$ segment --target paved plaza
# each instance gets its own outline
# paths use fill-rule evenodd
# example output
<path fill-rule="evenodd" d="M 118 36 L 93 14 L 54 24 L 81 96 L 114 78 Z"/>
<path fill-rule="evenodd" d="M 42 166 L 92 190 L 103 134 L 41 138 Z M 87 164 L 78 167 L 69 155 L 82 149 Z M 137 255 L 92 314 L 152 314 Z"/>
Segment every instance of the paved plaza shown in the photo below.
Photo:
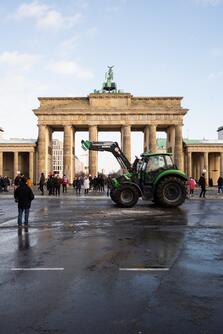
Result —
<path fill-rule="evenodd" d="M 217 199 L 198 200 L 196 196 L 194 200 L 187 200 L 182 207 L 174 209 L 163 209 L 156 207 L 150 202 L 139 201 L 138 205 L 130 209 L 116 208 L 110 199 L 103 195 L 92 194 L 88 197 L 72 195 L 71 192 L 58 198 L 37 196 L 33 203 L 30 218 L 30 226 L 28 232 L 17 233 L 17 209 L 11 194 L 0 194 L 0 322 L 1 334 L 58 333 L 86 334 L 97 333 L 154 333 L 170 334 L 180 333 L 213 334 L 222 333 L 223 245 L 222 195 Z"/>

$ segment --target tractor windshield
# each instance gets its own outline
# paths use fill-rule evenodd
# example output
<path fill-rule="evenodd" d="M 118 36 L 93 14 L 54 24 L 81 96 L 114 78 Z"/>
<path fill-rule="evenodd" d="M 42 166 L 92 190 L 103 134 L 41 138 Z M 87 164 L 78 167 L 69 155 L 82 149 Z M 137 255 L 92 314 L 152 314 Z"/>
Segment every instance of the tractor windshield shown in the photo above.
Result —
<path fill-rule="evenodd" d="M 150 156 L 147 163 L 146 171 L 149 172 L 156 170 L 160 168 L 164 168 L 166 164 L 165 165 L 165 161 L 164 156 L 160 155 L 161 156 L 157 155 L 154 155 L 156 156 Z"/>

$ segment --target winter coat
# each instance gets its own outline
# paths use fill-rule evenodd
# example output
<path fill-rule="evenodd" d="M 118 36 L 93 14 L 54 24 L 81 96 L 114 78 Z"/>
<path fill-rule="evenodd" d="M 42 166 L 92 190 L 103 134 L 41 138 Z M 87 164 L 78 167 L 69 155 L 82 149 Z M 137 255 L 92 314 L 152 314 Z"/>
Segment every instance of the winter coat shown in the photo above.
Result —
<path fill-rule="evenodd" d="M 88 178 L 86 179 L 84 179 L 84 189 L 89 189 L 90 185 L 90 182 Z"/>
<path fill-rule="evenodd" d="M 201 176 L 199 180 L 199 182 L 198 182 L 201 187 L 201 188 L 205 188 L 206 186 L 206 181 L 204 176 Z"/>
<path fill-rule="evenodd" d="M 65 177 L 67 176 L 63 177 L 63 185 L 67 185 L 69 182 L 67 177 Z"/>
<path fill-rule="evenodd" d="M 223 178 L 221 177 L 219 177 L 217 183 L 218 183 L 218 187 L 222 187 L 223 185 Z"/>
<path fill-rule="evenodd" d="M 43 175 L 41 175 L 39 183 L 40 185 L 44 185 L 45 181 L 45 176 Z"/>
<path fill-rule="evenodd" d="M 33 183 L 31 179 L 29 177 L 27 180 L 27 185 L 30 187 L 32 187 Z"/>
<path fill-rule="evenodd" d="M 193 179 L 189 179 L 188 181 L 188 185 L 190 190 L 194 190 L 196 185 L 196 181 Z"/>
<path fill-rule="evenodd" d="M 75 183 L 76 185 L 77 190 L 78 189 L 81 188 L 81 180 L 79 179 L 77 179 Z"/>
<path fill-rule="evenodd" d="M 18 203 L 18 208 L 27 209 L 29 209 L 31 206 L 31 202 L 34 198 L 34 197 L 33 193 L 31 189 L 27 184 L 23 184 L 16 188 L 15 192 L 14 193 L 14 197 L 15 199 Z"/>

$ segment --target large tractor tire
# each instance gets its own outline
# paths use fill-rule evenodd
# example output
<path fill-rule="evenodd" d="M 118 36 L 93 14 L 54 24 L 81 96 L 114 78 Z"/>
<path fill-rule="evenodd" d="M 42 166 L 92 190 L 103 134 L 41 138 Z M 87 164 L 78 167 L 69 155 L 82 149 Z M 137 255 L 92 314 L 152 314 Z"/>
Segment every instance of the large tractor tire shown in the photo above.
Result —
<path fill-rule="evenodd" d="M 127 208 L 132 207 L 137 203 L 139 196 L 139 194 L 137 188 L 128 184 L 127 185 L 123 184 L 120 188 L 116 190 L 115 195 L 115 201 L 119 207 L 122 207 Z"/>
<path fill-rule="evenodd" d="M 186 182 L 180 178 L 176 176 L 170 176 L 161 180 L 157 186 L 155 193 L 154 198 L 155 203 L 161 206 L 166 207 L 176 207 L 181 205 L 185 201 L 187 194 Z"/>
<path fill-rule="evenodd" d="M 116 202 L 114 203 L 118 204 L 117 191 L 117 189 L 111 189 L 110 194 L 110 196 L 113 202 Z"/>

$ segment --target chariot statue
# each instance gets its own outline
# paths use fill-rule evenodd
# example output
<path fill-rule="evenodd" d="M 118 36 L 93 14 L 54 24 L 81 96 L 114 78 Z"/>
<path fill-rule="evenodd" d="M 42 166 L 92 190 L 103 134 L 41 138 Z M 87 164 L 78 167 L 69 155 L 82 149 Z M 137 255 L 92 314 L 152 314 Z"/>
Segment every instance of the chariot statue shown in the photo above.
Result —
<path fill-rule="evenodd" d="M 115 92 L 117 89 L 116 83 L 112 80 L 114 80 L 113 71 L 113 69 L 114 65 L 112 66 L 108 66 L 108 70 L 105 74 L 105 80 L 106 80 L 103 84 L 102 91 L 109 92 Z"/>

